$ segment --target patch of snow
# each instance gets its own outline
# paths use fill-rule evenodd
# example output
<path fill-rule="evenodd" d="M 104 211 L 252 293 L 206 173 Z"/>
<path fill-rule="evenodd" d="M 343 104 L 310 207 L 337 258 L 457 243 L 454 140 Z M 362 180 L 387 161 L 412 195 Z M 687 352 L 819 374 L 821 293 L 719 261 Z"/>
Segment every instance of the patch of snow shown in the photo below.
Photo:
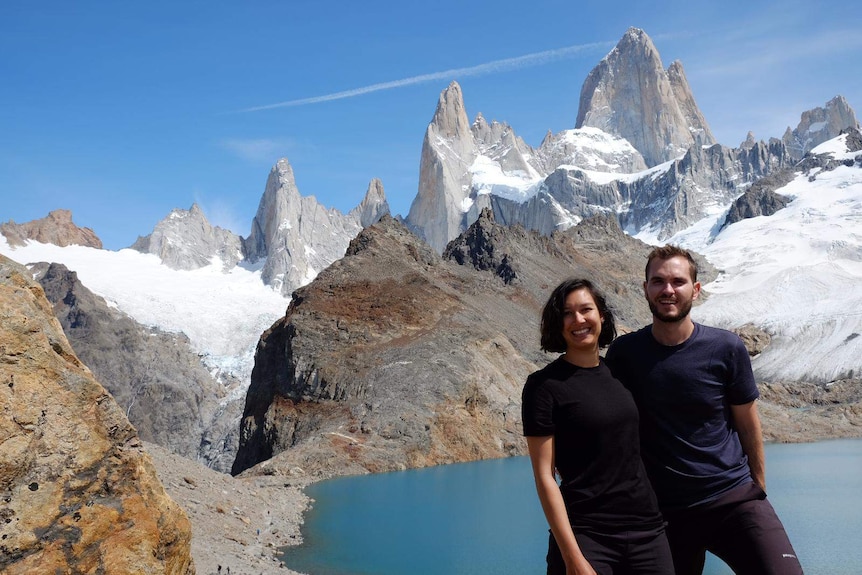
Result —
<path fill-rule="evenodd" d="M 826 154 L 830 154 L 837 160 L 852 158 L 859 154 L 861 152 L 848 152 L 846 143 L 847 135 L 843 133 L 842 135 L 822 143 L 810 150 L 810 153 L 814 155 Z"/>
<path fill-rule="evenodd" d="M 798 380 L 827 381 L 862 374 L 862 291 L 862 170 L 856 167 L 841 166 L 831 171 L 820 171 L 813 182 L 801 174 L 777 192 L 794 198 L 788 206 L 772 215 L 746 219 L 725 228 L 709 243 L 709 230 L 721 220 L 722 214 L 714 215 L 677 234 L 668 241 L 700 252 L 721 271 L 719 278 L 703 287 L 711 295 L 692 311 L 697 321 L 729 328 L 752 322 L 772 335 L 773 343 L 752 362 L 759 377 L 768 380 Z M 820 153 L 846 154 L 846 147 L 837 138 L 818 147 Z"/>
<path fill-rule="evenodd" d="M 248 384 L 253 364 L 253 353 L 260 335 L 284 314 L 289 300 L 262 282 L 260 271 L 238 266 L 225 273 L 220 259 L 214 258 L 211 265 L 192 271 L 174 270 L 162 264 L 157 256 L 126 248 L 115 252 L 76 245 L 63 247 L 31 241 L 22 247 L 11 248 L 0 234 L 0 253 L 19 263 L 58 262 L 75 272 L 83 285 L 106 300 L 109 306 L 120 310 L 142 324 L 175 333 L 181 332 L 188 336 L 192 349 L 199 353 L 207 367 L 239 378 Z"/>
<path fill-rule="evenodd" d="M 827 124 L 824 120 L 820 122 L 815 122 L 810 125 L 808 129 L 808 133 L 813 133 L 818 132 L 826 128 Z"/>
<path fill-rule="evenodd" d="M 532 177 L 525 175 L 522 171 L 518 171 L 517 175 L 505 173 L 498 162 L 480 154 L 470 167 L 473 188 L 478 195 L 491 194 L 520 203 L 527 201 L 536 193 L 544 178 L 537 175 Z"/>

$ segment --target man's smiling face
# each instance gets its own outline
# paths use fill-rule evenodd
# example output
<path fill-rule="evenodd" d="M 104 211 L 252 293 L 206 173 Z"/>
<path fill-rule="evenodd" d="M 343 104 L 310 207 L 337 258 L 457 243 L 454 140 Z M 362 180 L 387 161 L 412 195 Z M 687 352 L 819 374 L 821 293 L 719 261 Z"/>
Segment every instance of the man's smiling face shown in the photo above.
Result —
<path fill-rule="evenodd" d="M 682 321 L 687 317 L 692 307 L 693 301 L 698 297 L 700 290 L 700 283 L 692 281 L 690 264 L 684 257 L 676 256 L 668 259 L 656 259 L 651 262 L 647 280 L 644 284 L 644 292 L 651 311 L 655 320 L 669 323 Z"/>

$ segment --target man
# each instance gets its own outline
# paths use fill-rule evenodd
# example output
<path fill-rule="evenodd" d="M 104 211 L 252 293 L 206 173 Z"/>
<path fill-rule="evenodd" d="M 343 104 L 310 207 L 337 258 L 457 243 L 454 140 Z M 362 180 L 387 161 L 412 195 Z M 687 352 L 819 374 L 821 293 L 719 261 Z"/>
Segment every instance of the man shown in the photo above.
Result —
<path fill-rule="evenodd" d="M 649 255 L 645 272 L 644 293 L 653 316 L 652 324 L 614 341 L 605 358 L 616 376 L 631 390 L 640 410 L 642 455 L 666 521 L 676 575 L 701 575 L 707 550 L 722 558 L 737 574 L 766 575 L 793 575 L 803 571 L 781 522 L 766 497 L 765 464 L 760 422 L 755 402 L 759 395 L 746 349 L 740 339 L 731 332 L 694 323 L 688 313 L 700 292 L 696 263 L 689 252 L 671 245 L 654 249 Z"/>

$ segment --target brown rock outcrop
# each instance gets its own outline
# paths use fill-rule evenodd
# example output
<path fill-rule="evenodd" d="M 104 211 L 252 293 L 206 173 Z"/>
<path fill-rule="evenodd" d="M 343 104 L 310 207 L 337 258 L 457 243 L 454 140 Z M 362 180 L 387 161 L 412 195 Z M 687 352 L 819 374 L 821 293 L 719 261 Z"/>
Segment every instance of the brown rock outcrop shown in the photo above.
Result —
<path fill-rule="evenodd" d="M 0 232 L 4 235 L 11 246 L 21 246 L 28 240 L 33 240 L 43 243 L 48 243 L 63 247 L 70 245 L 78 245 L 100 249 L 103 247 L 101 241 L 90 228 L 80 228 L 73 223 L 71 211 L 61 209 L 50 212 L 46 218 L 35 220 L 21 224 L 16 224 L 13 220 L 0 225 Z"/>
<path fill-rule="evenodd" d="M 353 240 L 346 256 L 328 268 L 309 285 L 296 291 L 287 315 L 261 337 L 246 404 L 234 474 L 270 459 L 260 467 L 318 475 L 369 473 L 518 454 L 525 450 L 520 432 L 520 394 L 523 381 L 541 359 L 535 325 L 539 306 L 529 293 L 509 287 L 494 276 L 446 260 L 393 219 L 386 217 Z"/>
<path fill-rule="evenodd" d="M 0 501 L 0 571 L 5 575 L 44 573 L 157 573 L 184 575 L 195 573 L 190 553 L 190 525 L 183 511 L 167 496 L 136 433 L 116 403 L 74 354 L 42 290 L 25 268 L 0 255 Z"/>

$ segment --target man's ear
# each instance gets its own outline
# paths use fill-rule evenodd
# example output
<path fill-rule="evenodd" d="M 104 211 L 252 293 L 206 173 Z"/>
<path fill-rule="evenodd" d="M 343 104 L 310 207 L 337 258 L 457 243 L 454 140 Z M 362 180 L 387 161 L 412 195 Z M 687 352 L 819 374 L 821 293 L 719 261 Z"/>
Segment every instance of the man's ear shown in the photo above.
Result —
<path fill-rule="evenodd" d="M 694 290 L 693 293 L 693 300 L 698 298 L 701 290 L 701 286 L 700 282 L 695 282 L 693 285 Z"/>

